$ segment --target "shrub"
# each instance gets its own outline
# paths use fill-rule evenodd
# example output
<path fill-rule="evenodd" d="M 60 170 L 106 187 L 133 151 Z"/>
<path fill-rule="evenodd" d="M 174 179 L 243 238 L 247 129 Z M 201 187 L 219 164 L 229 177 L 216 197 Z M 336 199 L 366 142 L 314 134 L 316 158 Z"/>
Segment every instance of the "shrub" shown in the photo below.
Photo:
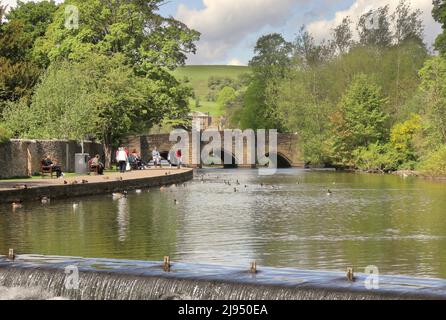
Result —
<path fill-rule="evenodd" d="M 437 150 L 433 152 L 420 164 L 419 169 L 423 173 L 435 176 L 446 176 L 446 145 L 443 145 Z"/>
<path fill-rule="evenodd" d="M 11 137 L 11 133 L 5 128 L 0 124 L 0 144 L 3 143 L 8 142 Z"/>

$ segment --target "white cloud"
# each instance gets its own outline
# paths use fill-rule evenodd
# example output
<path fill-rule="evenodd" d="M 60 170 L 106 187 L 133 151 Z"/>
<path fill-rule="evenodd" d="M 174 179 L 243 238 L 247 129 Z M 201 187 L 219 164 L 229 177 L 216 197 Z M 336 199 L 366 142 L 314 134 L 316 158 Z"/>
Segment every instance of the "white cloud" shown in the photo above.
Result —
<path fill-rule="evenodd" d="M 395 0 L 374 0 L 372 6 L 370 0 L 357 0 L 351 7 L 346 10 L 336 12 L 335 17 L 329 20 L 320 20 L 310 23 L 307 28 L 310 33 L 312 33 L 316 40 L 318 41 L 329 38 L 332 29 L 341 23 L 344 17 L 349 16 L 352 20 L 354 24 L 358 21 L 360 16 L 371 9 L 389 5 L 391 12 L 395 9 L 399 1 Z M 425 39 L 428 45 L 430 46 L 441 31 L 441 26 L 437 23 L 434 20 L 431 13 L 433 7 L 432 0 L 410 0 L 413 9 L 419 9 L 423 11 L 422 18 L 425 25 Z"/>
<path fill-rule="evenodd" d="M 245 64 L 238 59 L 236 58 L 234 58 L 228 61 L 227 65 L 232 66 L 243 66 L 247 65 Z"/>
<path fill-rule="evenodd" d="M 203 0 L 203 9 L 198 10 L 190 9 L 185 5 L 181 4 L 177 9 L 176 18 L 185 23 L 191 28 L 203 33 L 201 39 L 198 45 L 199 49 L 197 55 L 190 57 L 189 63 L 202 63 L 211 62 L 220 59 L 226 59 L 228 50 L 234 47 L 250 33 L 257 32 L 266 26 L 279 27 L 285 24 L 291 9 L 296 0 Z"/>

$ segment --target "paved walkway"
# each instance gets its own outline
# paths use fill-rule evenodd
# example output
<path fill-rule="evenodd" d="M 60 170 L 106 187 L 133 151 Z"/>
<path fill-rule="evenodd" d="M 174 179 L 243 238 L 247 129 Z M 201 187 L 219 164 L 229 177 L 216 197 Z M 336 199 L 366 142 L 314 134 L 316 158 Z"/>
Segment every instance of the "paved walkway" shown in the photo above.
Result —
<path fill-rule="evenodd" d="M 127 172 L 123 174 L 117 173 L 107 173 L 102 176 L 92 175 L 80 176 L 65 178 L 64 177 L 57 179 L 55 178 L 35 179 L 0 182 L 0 190 L 11 190 L 27 188 L 33 188 L 45 186 L 70 185 L 86 183 L 102 183 L 114 181 L 122 181 L 164 176 L 184 172 L 191 171 L 192 169 L 185 168 L 181 169 L 173 168 L 167 168 L 163 169 L 152 169 Z"/>

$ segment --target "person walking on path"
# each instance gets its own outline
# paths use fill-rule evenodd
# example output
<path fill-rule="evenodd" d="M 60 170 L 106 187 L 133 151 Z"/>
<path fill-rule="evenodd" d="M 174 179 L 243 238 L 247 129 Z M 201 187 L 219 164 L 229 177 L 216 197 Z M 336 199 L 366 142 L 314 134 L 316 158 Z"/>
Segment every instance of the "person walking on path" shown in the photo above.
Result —
<path fill-rule="evenodd" d="M 181 169 L 182 161 L 182 150 L 180 149 L 178 149 L 175 154 L 176 159 L 177 161 L 178 169 Z"/>
<path fill-rule="evenodd" d="M 120 145 L 122 146 L 117 150 L 116 155 L 116 160 L 118 163 L 120 173 L 125 173 L 128 160 L 128 154 L 124 145 Z"/>

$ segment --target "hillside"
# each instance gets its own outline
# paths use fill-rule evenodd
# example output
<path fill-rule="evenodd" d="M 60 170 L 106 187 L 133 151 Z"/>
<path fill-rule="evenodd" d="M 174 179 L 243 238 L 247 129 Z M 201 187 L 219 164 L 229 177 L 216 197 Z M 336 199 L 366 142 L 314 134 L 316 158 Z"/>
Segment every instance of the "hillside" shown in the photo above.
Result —
<path fill-rule="evenodd" d="M 199 100 L 201 107 L 196 108 L 196 101 L 191 99 L 191 109 L 203 112 L 209 112 L 213 116 L 218 116 L 222 114 L 215 102 L 207 101 L 207 98 L 210 91 L 208 84 L 209 79 L 212 77 L 226 78 L 237 79 L 239 75 L 250 72 L 250 68 L 245 66 L 230 66 L 208 65 L 195 65 L 191 66 L 187 66 L 179 68 L 174 72 L 175 77 L 180 80 L 186 77 L 189 79 L 196 96 Z"/>

